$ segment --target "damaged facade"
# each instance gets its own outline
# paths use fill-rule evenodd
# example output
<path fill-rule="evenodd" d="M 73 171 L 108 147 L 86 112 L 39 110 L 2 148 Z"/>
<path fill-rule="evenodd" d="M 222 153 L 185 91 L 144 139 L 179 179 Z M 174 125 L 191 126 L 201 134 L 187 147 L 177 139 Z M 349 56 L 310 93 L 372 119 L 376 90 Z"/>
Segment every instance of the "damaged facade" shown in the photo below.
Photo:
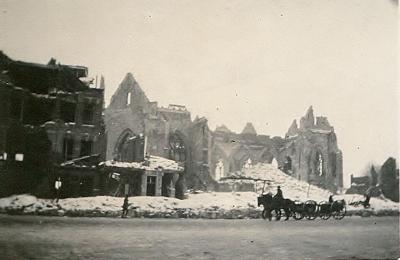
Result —
<path fill-rule="evenodd" d="M 150 101 L 132 75 L 128 73 L 113 96 L 104 114 L 105 127 L 103 123 L 104 91 L 104 79 L 93 87 L 86 67 L 56 64 L 53 58 L 47 65 L 15 61 L 0 52 L 0 165 L 0 196 L 27 192 L 45 196 L 42 192 L 54 192 L 53 183 L 60 176 L 63 182 L 61 194 L 65 197 L 105 194 L 111 191 L 117 194 L 175 196 L 182 199 L 187 188 L 207 190 L 218 190 L 219 180 L 260 163 L 272 163 L 291 176 L 333 191 L 342 187 L 342 154 L 337 145 L 336 134 L 325 117 L 314 117 L 312 106 L 298 124 L 293 122 L 284 138 L 258 134 L 251 122 L 246 124 L 241 133 L 235 133 L 223 125 L 211 132 L 206 117 L 192 119 L 190 112 L 183 105 L 158 106 L 157 102 Z"/>
<path fill-rule="evenodd" d="M 76 158 L 98 154 L 99 161 L 104 155 L 105 138 L 102 118 L 104 86 L 104 80 L 99 88 L 92 87 L 88 75 L 87 67 L 56 64 L 54 58 L 47 64 L 40 64 L 14 61 L 0 51 L 0 161 L 1 195 L 29 192 L 47 196 L 49 194 L 39 194 L 45 191 L 52 191 L 55 178 L 61 176 L 63 180 L 62 188 L 64 196 L 74 196 L 91 195 L 96 188 L 96 180 L 97 176 L 94 171 L 71 171 L 61 168 L 62 163 Z"/>
<path fill-rule="evenodd" d="M 336 136 L 333 128 L 325 117 L 314 118 L 312 106 L 300 121 L 300 127 L 295 120 L 284 138 L 258 134 L 251 123 L 246 124 L 242 132 L 238 134 L 231 131 L 224 125 L 217 127 L 215 131 L 211 131 L 205 118 L 195 118 L 192 122 L 190 113 L 184 106 L 176 105 L 170 105 L 166 108 L 158 106 L 157 102 L 150 102 L 132 74 L 128 73 L 113 96 L 110 103 L 105 112 L 105 118 L 107 138 L 107 160 L 126 161 L 124 157 L 124 145 L 129 138 L 141 134 L 146 137 L 145 154 L 158 156 L 174 160 L 183 165 L 184 170 L 176 184 L 177 194 L 182 195 L 186 188 L 201 189 L 218 189 L 218 180 L 231 174 L 253 165 L 259 162 L 274 163 L 285 172 L 300 180 L 306 181 L 334 192 L 343 186 L 342 179 L 342 155 L 337 146 Z"/>
<path fill-rule="evenodd" d="M 312 107 L 310 107 L 305 116 L 301 118 L 299 128 L 295 119 L 284 138 L 276 137 L 271 138 L 264 135 L 258 135 L 251 123 L 247 123 L 243 130 L 240 134 L 233 133 L 225 126 L 217 127 L 213 135 L 214 139 L 212 152 L 212 161 L 215 166 L 214 174 L 215 178 L 220 178 L 241 170 L 259 162 L 268 163 L 276 163 L 281 170 L 290 175 L 300 180 L 306 181 L 322 188 L 328 189 L 334 192 L 343 187 L 342 154 L 337 145 L 336 135 L 333 128 L 329 123 L 326 117 L 317 117 L 315 121 Z"/>
<path fill-rule="evenodd" d="M 135 136 L 142 135 L 146 137 L 146 142 L 144 148 L 144 154 L 161 157 L 173 160 L 184 166 L 184 172 L 179 177 L 175 184 L 176 196 L 183 197 L 186 187 L 198 187 L 205 189 L 214 185 L 214 181 L 209 174 L 211 139 L 211 132 L 208 127 L 206 118 L 197 118 L 192 122 L 190 113 L 184 106 L 178 105 L 170 105 L 167 107 L 159 107 L 157 102 L 151 102 L 147 97 L 134 78 L 132 74 L 128 73 L 112 97 L 109 105 L 105 111 L 105 116 L 107 139 L 107 160 L 111 160 L 127 162 L 131 161 L 126 154 L 127 145 L 126 141 Z"/>
<path fill-rule="evenodd" d="M 338 148 L 336 135 L 333 128 L 329 123 L 326 117 L 314 117 L 313 109 L 311 106 L 307 111 L 305 116 L 301 118 L 299 128 L 296 121 L 293 122 L 285 136 L 285 141 L 279 152 L 278 161 L 285 172 L 300 180 L 306 181 L 320 187 L 334 191 L 343 187 L 343 159 L 341 150 Z"/>

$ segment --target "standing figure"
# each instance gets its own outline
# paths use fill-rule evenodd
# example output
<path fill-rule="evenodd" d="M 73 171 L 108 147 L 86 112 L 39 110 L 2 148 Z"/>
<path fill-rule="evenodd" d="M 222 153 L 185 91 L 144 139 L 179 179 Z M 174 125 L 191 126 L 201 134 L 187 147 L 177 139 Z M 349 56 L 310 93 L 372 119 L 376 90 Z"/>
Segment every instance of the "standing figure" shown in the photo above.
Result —
<path fill-rule="evenodd" d="M 370 206 L 370 202 L 369 204 L 371 196 L 370 193 L 367 192 L 364 194 L 365 200 L 362 204 L 363 204 L 364 208 L 369 208 Z"/>
<path fill-rule="evenodd" d="M 62 183 L 60 179 L 60 178 L 59 176 L 55 183 L 56 195 L 56 202 L 58 203 L 60 196 L 60 191 L 61 193 L 60 189 L 62 185 Z"/>
<path fill-rule="evenodd" d="M 128 205 L 129 207 L 128 199 L 128 195 L 126 195 L 122 206 L 122 214 L 121 218 L 126 218 L 128 213 Z"/>
<path fill-rule="evenodd" d="M 281 207 L 283 204 L 283 200 L 284 200 L 282 191 L 279 185 L 277 188 L 277 192 L 274 197 L 275 200 L 278 206 Z"/>

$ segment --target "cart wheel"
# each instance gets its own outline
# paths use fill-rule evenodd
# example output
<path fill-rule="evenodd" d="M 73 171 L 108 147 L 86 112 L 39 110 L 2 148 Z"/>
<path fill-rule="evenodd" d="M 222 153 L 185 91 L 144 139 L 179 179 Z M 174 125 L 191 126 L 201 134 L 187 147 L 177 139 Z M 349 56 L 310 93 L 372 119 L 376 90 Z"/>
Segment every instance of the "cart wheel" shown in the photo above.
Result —
<path fill-rule="evenodd" d="M 267 210 L 264 208 L 262 212 L 262 217 L 263 219 L 267 219 Z"/>
<path fill-rule="evenodd" d="M 339 220 L 343 219 L 345 217 L 346 213 L 346 207 L 343 207 L 343 208 L 337 211 L 332 212 L 332 214 L 334 218 L 334 219 Z"/>
<path fill-rule="evenodd" d="M 319 203 L 318 207 L 319 217 L 324 220 L 326 220 L 330 218 L 331 216 L 331 207 L 330 203 L 326 201 L 323 201 Z"/>
<path fill-rule="evenodd" d="M 344 200 L 342 201 L 344 202 L 337 201 L 333 202 L 331 207 L 332 215 L 336 220 L 340 220 L 344 218 L 346 214 L 346 208 Z"/>
<path fill-rule="evenodd" d="M 304 210 L 306 219 L 310 220 L 314 220 L 318 215 L 318 207 L 316 202 L 312 200 L 308 200 L 310 201 L 306 201 L 304 205 Z"/>

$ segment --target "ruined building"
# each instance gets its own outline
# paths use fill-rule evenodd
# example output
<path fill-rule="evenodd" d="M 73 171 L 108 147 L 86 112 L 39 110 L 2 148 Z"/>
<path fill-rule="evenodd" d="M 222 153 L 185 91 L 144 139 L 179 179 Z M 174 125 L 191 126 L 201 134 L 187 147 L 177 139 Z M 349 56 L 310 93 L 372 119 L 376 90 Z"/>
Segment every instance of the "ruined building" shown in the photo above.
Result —
<path fill-rule="evenodd" d="M 214 173 L 215 178 L 226 176 L 233 172 L 239 171 L 243 168 L 247 168 L 258 162 L 271 163 L 275 160 L 279 168 L 288 174 L 300 180 L 303 180 L 329 190 L 334 191 L 343 186 L 342 179 L 342 154 L 338 147 L 335 133 L 333 128 L 325 117 L 314 117 L 312 107 L 310 107 L 305 116 L 301 118 L 299 128 L 295 119 L 284 138 L 276 137 L 271 138 L 264 135 L 258 135 L 251 123 L 247 123 L 243 130 L 240 134 L 233 133 L 225 126 L 217 127 L 213 134 L 212 163 L 216 165 Z"/>
<path fill-rule="evenodd" d="M 192 121 L 190 113 L 184 106 L 178 105 L 170 105 L 167 107 L 159 107 L 157 102 L 151 102 L 147 97 L 134 78 L 132 74 L 128 73 L 112 97 L 109 105 L 105 111 L 105 116 L 107 139 L 107 160 L 124 161 L 128 161 L 129 157 L 126 152 L 128 146 L 126 141 L 135 136 L 143 135 L 146 139 L 144 150 L 145 154 L 174 160 L 184 166 L 184 173 L 179 175 L 179 179 L 176 182 L 176 197 L 182 197 L 184 192 L 185 187 L 199 187 L 205 189 L 213 185 L 213 180 L 210 176 L 209 169 L 211 142 L 211 132 L 208 127 L 206 118 L 197 118 Z"/>
<path fill-rule="evenodd" d="M 61 165 L 73 159 L 95 155 L 101 159 L 105 147 L 104 126 L 102 118 L 104 83 L 98 88 L 93 87 L 88 77 L 88 69 L 84 67 L 57 64 L 53 58 L 48 64 L 42 64 L 14 61 L 0 51 L 0 188 L 1 196 L 18 193 L 28 192 L 45 196 L 54 191 L 54 178 L 62 177 L 62 192 L 63 196 L 73 196 L 90 195 L 97 189 L 96 185 L 98 177 L 95 172 L 86 167 L 70 171 Z"/>
<path fill-rule="evenodd" d="M 284 143 L 280 150 L 278 157 L 278 161 L 285 171 L 300 180 L 303 180 L 329 190 L 334 191 L 343 186 L 343 160 L 341 150 L 338 148 L 336 135 L 333 128 L 329 123 L 326 117 L 314 117 L 313 109 L 311 106 L 307 111 L 306 115 L 300 119 L 300 124 L 298 127 L 295 119 L 286 134 Z"/>
<path fill-rule="evenodd" d="M 125 149 L 127 140 L 142 133 L 146 140 L 144 150 L 145 154 L 163 157 L 177 161 L 184 167 L 184 172 L 180 176 L 176 184 L 177 194 L 182 193 L 185 188 L 206 189 L 218 189 L 218 180 L 244 168 L 248 168 L 259 162 L 274 163 L 285 172 L 300 180 L 304 180 L 324 188 L 335 191 L 342 186 L 342 155 L 337 146 L 336 136 L 333 128 L 325 117 L 314 117 L 312 106 L 300 121 L 300 126 L 294 121 L 284 138 L 257 134 L 256 130 L 251 123 L 247 123 L 241 133 L 235 133 L 223 125 L 211 131 L 205 118 L 196 118 L 192 121 L 190 113 L 183 105 L 170 105 L 166 108 L 158 106 L 157 102 L 150 102 L 132 74 L 128 73 L 113 96 L 105 114 L 107 138 L 107 160 L 126 161 Z"/>

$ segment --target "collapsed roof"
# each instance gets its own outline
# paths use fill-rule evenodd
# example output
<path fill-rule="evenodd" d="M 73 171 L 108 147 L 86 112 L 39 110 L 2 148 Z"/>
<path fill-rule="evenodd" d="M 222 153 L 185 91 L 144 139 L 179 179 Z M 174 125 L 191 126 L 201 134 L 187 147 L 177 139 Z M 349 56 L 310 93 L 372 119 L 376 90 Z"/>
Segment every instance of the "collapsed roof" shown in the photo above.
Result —
<path fill-rule="evenodd" d="M 76 66 L 56 64 L 55 60 L 53 59 L 47 64 L 32 63 L 12 60 L 0 50 L 0 80 L 4 83 L 8 83 L 20 88 L 28 90 L 33 93 L 42 94 L 47 94 L 51 92 L 60 90 L 66 92 L 73 92 L 85 90 L 89 88 L 85 83 L 79 80 L 80 77 L 87 77 L 88 69 L 82 66 Z"/>

